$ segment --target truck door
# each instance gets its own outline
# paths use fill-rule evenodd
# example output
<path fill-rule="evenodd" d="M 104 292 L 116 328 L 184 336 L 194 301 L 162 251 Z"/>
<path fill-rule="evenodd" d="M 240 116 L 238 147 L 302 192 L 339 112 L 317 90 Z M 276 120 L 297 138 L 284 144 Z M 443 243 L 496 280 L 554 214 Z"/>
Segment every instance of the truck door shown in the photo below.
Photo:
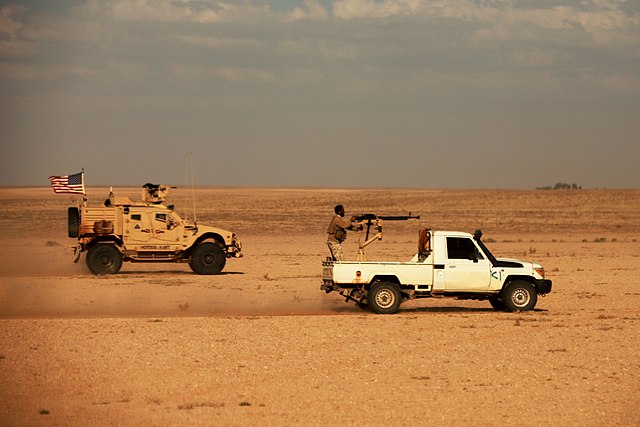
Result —
<path fill-rule="evenodd" d="M 491 277 L 491 266 L 490 261 L 486 258 L 475 244 L 472 239 L 464 237 L 447 237 L 446 242 L 447 256 L 445 262 L 444 275 L 445 291 L 479 291 L 488 289 Z"/>
<path fill-rule="evenodd" d="M 153 215 L 153 227 L 154 233 L 161 250 L 174 250 L 182 247 L 181 238 L 184 232 L 184 227 L 180 221 L 175 216 L 172 212 L 155 212 Z"/>
<path fill-rule="evenodd" d="M 150 218 L 149 217 L 149 213 L 143 210 L 136 210 L 135 208 L 131 208 L 128 214 L 125 214 L 124 224 L 125 232 L 125 244 L 128 246 L 134 246 L 147 244 L 153 237 L 153 231 Z"/>

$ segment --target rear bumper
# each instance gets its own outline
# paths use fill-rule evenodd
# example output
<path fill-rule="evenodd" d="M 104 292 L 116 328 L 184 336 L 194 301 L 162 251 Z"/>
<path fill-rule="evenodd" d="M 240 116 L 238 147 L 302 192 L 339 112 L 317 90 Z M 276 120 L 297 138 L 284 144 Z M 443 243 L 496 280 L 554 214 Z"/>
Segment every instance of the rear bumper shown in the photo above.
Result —
<path fill-rule="evenodd" d="M 535 286 L 538 294 L 546 294 L 550 292 L 551 292 L 552 286 L 552 281 L 547 279 L 540 279 L 535 281 Z"/>
<path fill-rule="evenodd" d="M 329 280 L 324 280 L 322 286 L 319 288 L 327 293 L 329 293 L 333 291 L 337 291 L 339 288 L 334 285 L 333 281 Z"/>

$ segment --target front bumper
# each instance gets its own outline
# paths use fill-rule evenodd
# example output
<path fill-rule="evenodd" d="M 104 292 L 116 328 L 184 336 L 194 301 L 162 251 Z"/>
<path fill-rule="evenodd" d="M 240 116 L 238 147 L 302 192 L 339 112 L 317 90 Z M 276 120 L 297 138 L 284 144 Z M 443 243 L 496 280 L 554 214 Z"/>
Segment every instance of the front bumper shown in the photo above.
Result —
<path fill-rule="evenodd" d="M 235 240 L 234 238 L 233 244 L 229 246 L 227 246 L 226 251 L 227 257 L 230 258 L 232 257 L 239 258 L 243 257 L 242 249 L 242 245 L 240 241 L 241 240 Z"/>
<path fill-rule="evenodd" d="M 551 292 L 552 286 L 552 281 L 548 279 L 539 279 L 537 280 L 536 280 L 534 285 L 535 285 L 537 293 L 540 294 L 546 294 Z"/>

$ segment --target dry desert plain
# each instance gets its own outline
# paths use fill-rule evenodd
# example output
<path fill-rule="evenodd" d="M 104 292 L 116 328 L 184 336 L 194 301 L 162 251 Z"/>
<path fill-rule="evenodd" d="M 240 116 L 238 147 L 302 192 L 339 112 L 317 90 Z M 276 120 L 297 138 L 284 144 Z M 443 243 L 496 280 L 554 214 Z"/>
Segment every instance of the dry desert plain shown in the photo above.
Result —
<path fill-rule="evenodd" d="M 196 188 L 197 222 L 232 229 L 242 238 L 245 257 L 228 261 L 223 275 L 195 276 L 186 264 L 124 264 L 120 275 L 92 276 L 82 260 L 74 265 L 66 228 L 66 210 L 73 196 L 56 194 L 44 188 L 0 188 L 0 426 L 58 425 L 226 425 L 639 425 L 640 417 L 640 190 L 510 191 L 483 190 Z M 409 260 L 414 253 L 420 226 L 444 230 L 483 231 L 485 240 L 495 255 L 542 262 L 554 288 L 533 311 L 518 313 L 495 312 L 487 302 L 430 299 L 406 302 L 395 316 L 375 315 L 320 289 L 321 261 L 326 257 L 325 230 L 336 203 L 344 203 L 348 215 L 355 213 L 421 214 L 421 221 L 386 222 L 384 239 L 367 248 L 369 260 Z M 192 207 L 191 190 L 176 189 L 168 201 L 182 214 Z M 107 196 L 107 188 L 88 188 L 89 204 L 98 204 Z M 344 248 L 348 257 L 355 257 L 359 234 L 350 234 Z M 139 198 L 139 188 L 115 189 L 116 194 Z"/>

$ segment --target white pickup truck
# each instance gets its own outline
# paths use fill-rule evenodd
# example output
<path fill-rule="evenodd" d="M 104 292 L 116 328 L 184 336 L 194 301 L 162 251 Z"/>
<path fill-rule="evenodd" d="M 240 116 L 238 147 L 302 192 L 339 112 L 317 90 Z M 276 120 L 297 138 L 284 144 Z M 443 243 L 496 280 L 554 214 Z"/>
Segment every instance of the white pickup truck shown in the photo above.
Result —
<path fill-rule="evenodd" d="M 532 310 L 536 306 L 538 294 L 543 296 L 551 291 L 552 281 L 545 278 L 544 268 L 538 264 L 511 259 L 496 258 L 481 241 L 482 234 L 479 230 L 472 234 L 460 232 L 421 230 L 418 253 L 408 262 L 323 261 L 323 282 L 321 289 L 328 293 L 336 291 L 349 301 L 354 301 L 362 306 L 367 306 L 374 312 L 380 314 L 391 314 L 397 312 L 401 303 L 406 300 L 434 297 L 451 297 L 459 299 L 488 300 L 495 310 L 518 311 Z"/>

